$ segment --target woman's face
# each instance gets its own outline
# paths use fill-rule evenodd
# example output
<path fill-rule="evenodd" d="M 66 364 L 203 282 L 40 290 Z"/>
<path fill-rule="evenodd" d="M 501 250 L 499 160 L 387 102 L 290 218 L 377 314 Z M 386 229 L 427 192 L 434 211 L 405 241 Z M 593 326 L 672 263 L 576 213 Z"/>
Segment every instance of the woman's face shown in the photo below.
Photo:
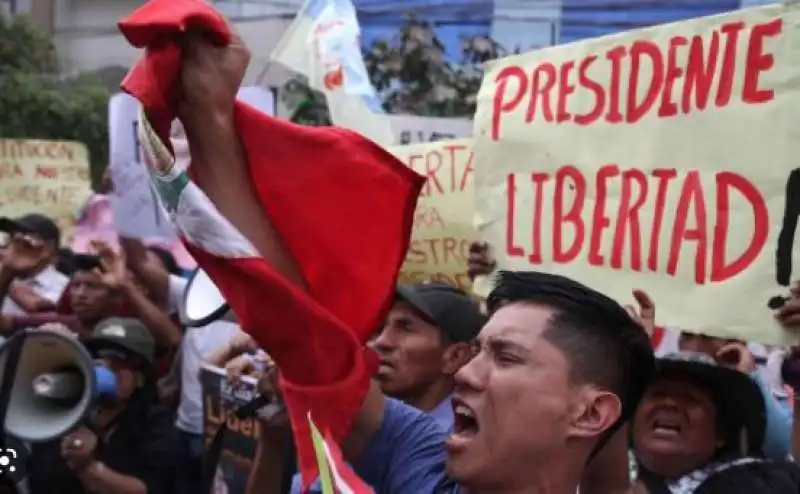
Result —
<path fill-rule="evenodd" d="M 650 385 L 634 417 L 633 429 L 634 449 L 637 458 L 645 468 L 657 475 L 672 478 L 687 474 L 711 461 L 716 451 L 722 444 L 717 422 L 718 410 L 709 393 L 703 388 L 685 379 L 671 378 L 662 378 Z"/>

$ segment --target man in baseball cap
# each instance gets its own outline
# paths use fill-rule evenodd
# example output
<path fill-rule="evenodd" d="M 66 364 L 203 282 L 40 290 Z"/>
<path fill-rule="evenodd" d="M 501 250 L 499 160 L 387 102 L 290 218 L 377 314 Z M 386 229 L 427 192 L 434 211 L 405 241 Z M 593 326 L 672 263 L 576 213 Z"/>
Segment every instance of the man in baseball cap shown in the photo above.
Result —
<path fill-rule="evenodd" d="M 171 412 L 159 404 L 152 370 L 155 350 L 154 340 L 147 327 L 137 319 L 123 318 L 108 318 L 97 324 L 92 333 L 84 342 L 98 364 L 103 365 L 114 374 L 116 383 L 116 397 L 99 402 L 87 419 L 88 425 L 77 427 L 62 437 L 52 441 L 34 445 L 28 469 L 31 494 L 102 492 L 102 485 L 130 486 L 138 492 L 163 493 L 171 491 L 178 454 L 177 437 Z"/>
<path fill-rule="evenodd" d="M 110 317 L 98 323 L 91 335 L 83 342 L 92 355 L 102 359 L 104 355 L 112 355 L 118 362 L 123 361 L 136 371 L 145 373 L 152 370 L 155 359 L 155 341 L 150 331 L 140 320 L 132 318 L 124 318 Z"/>
<path fill-rule="evenodd" d="M 479 304 L 465 292 L 455 287 L 441 283 L 402 285 L 397 288 L 396 299 L 383 327 L 370 344 L 380 357 L 380 366 L 376 377 L 386 395 L 399 399 L 423 411 L 430 413 L 449 429 L 452 425 L 452 411 L 449 400 L 455 372 L 469 360 L 471 355 L 470 343 L 479 332 L 486 320 L 480 309 Z"/>

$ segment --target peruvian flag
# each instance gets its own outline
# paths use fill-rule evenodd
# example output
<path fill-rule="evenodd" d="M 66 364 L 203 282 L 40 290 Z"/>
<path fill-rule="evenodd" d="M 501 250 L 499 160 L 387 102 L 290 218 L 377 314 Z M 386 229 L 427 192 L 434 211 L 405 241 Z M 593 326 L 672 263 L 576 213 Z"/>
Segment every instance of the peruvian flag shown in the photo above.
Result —
<path fill-rule="evenodd" d="M 152 184 L 180 239 L 224 295 L 243 329 L 253 335 L 281 369 L 283 394 L 292 423 L 305 488 L 309 486 L 318 473 L 307 416 L 312 412 L 317 424 L 336 442 L 342 442 L 367 393 L 377 360 L 363 345 L 383 319 L 393 298 L 398 272 L 407 251 L 416 200 L 424 180 L 380 146 L 351 131 L 338 128 L 308 128 L 272 118 L 239 101 L 235 107 L 235 126 L 244 150 L 251 181 L 262 208 L 302 273 L 307 291 L 286 280 L 221 213 L 192 179 L 191 159 L 185 142 L 169 136 L 180 88 L 178 76 L 183 56 L 177 38 L 189 28 L 203 30 L 217 45 L 229 44 L 232 35 L 225 21 L 203 0 L 150 0 L 120 23 L 121 31 L 132 45 L 146 48 L 145 56 L 130 72 L 121 86 L 140 101 L 139 134 Z"/>

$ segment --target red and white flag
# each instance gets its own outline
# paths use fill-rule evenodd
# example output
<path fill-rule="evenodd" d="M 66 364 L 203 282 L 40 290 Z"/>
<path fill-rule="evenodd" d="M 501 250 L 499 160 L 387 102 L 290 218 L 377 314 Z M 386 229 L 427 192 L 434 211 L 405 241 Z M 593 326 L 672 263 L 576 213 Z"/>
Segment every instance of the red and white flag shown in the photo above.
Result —
<path fill-rule="evenodd" d="M 191 157 L 180 139 L 170 140 L 170 131 L 175 115 L 182 51 L 176 39 L 190 27 L 203 30 L 218 44 L 228 44 L 232 37 L 226 22 L 202 0 L 150 0 L 120 23 L 121 31 L 132 45 L 146 48 L 145 55 L 123 81 L 123 88 L 141 102 L 139 131 L 152 184 L 182 242 L 221 291 L 241 325 L 275 361 L 281 371 L 283 394 L 291 419 L 305 487 L 311 484 L 318 472 L 306 414 L 313 413 L 316 422 L 337 441 L 343 440 L 368 390 L 375 363 L 364 345 L 392 303 L 398 272 L 407 251 L 417 196 L 425 180 L 375 143 L 345 129 L 304 127 L 270 117 L 239 101 L 235 106 L 235 124 L 257 200 L 301 271 L 307 291 L 287 281 L 221 213 L 192 179 Z"/>
<path fill-rule="evenodd" d="M 374 494 L 374 490 L 370 487 L 360 478 L 355 473 L 345 461 L 339 447 L 329 434 L 323 436 L 312 420 L 311 414 L 309 412 L 308 419 L 320 474 L 319 479 L 323 494 Z"/>

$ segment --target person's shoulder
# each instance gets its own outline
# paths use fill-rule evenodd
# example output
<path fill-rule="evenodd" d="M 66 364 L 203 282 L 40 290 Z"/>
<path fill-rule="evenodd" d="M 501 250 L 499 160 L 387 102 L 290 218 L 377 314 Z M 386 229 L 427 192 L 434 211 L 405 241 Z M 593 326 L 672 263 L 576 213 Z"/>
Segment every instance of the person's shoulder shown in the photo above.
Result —
<path fill-rule="evenodd" d="M 395 430 L 395 432 L 404 434 L 409 432 L 409 430 L 415 430 L 419 432 L 426 432 L 439 438 L 444 437 L 447 433 L 446 428 L 433 416 L 403 402 L 389 397 L 385 398 L 386 408 L 382 428 L 390 428 Z"/>
<path fill-rule="evenodd" d="M 446 478 L 444 467 L 446 456 L 444 444 L 447 432 L 435 418 L 417 409 L 395 399 L 385 398 L 385 410 L 382 424 L 354 465 L 358 474 L 379 492 L 417 492 L 421 494 L 432 494 L 439 491 Z M 441 492 L 452 492 L 447 489 Z"/>

